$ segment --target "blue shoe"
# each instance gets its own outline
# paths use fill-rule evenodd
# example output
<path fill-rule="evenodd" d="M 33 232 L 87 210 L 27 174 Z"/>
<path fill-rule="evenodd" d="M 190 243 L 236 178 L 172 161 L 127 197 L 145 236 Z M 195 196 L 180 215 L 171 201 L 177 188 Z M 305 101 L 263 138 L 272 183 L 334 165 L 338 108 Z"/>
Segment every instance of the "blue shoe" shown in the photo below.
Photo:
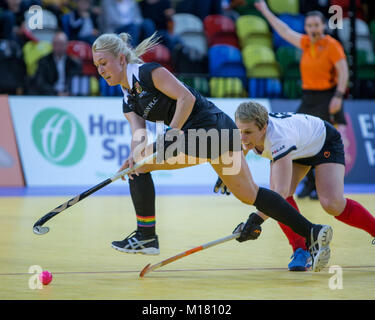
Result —
<path fill-rule="evenodd" d="M 299 248 L 293 253 L 292 257 L 292 261 L 288 264 L 288 267 L 289 271 L 306 271 L 310 269 L 311 267 L 311 256 L 309 252 L 302 249 L 303 248 Z"/>

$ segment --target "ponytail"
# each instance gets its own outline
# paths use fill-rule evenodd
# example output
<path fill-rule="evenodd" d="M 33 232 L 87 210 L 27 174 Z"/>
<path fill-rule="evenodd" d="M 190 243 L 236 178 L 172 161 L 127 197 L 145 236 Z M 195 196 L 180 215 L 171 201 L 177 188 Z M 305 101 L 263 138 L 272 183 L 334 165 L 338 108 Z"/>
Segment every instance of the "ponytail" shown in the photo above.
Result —
<path fill-rule="evenodd" d="M 111 53 L 116 57 L 122 53 L 125 55 L 127 63 L 143 63 L 141 56 L 151 49 L 156 46 L 159 42 L 160 37 L 157 37 L 155 33 L 151 36 L 143 41 L 133 49 L 129 43 L 131 39 L 130 35 L 126 33 L 120 33 L 119 35 L 113 34 L 104 34 L 98 37 L 93 44 L 92 47 L 93 52 L 102 51 L 107 51 Z"/>

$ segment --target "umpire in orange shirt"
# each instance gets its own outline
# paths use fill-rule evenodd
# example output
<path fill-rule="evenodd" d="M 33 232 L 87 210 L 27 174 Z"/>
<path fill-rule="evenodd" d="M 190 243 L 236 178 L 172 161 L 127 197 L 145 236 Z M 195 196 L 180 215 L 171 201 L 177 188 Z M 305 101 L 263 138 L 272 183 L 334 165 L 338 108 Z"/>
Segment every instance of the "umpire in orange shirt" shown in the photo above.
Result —
<path fill-rule="evenodd" d="M 301 104 L 297 111 L 299 113 L 304 113 L 319 117 L 327 121 L 336 126 L 341 124 L 346 125 L 343 108 L 343 99 L 347 87 L 348 77 L 348 67 L 344 51 L 340 43 L 330 36 L 324 33 L 325 25 L 325 19 L 323 14 L 318 11 L 313 11 L 306 14 L 305 23 L 305 27 L 306 35 L 298 33 L 293 30 L 270 11 L 264 0 L 253 3 L 254 5 L 263 15 L 274 29 L 278 32 L 280 36 L 293 45 L 302 50 L 302 55 L 300 63 L 300 67 L 303 93 Z M 298 196 L 301 197 L 311 194 L 315 189 L 315 182 L 311 170 L 309 177 L 304 189 Z"/>

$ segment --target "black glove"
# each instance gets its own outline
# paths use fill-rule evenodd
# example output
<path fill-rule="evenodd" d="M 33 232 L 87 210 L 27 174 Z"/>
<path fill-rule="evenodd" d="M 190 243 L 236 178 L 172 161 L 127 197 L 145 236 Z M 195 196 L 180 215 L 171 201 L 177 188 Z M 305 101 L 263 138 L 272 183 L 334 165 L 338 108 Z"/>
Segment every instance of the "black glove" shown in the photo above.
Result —
<path fill-rule="evenodd" d="M 231 193 L 224 183 L 223 182 L 219 176 L 217 180 L 217 181 L 214 187 L 214 192 L 217 194 L 220 189 L 222 194 L 230 195 Z"/>
<path fill-rule="evenodd" d="M 260 225 L 265 221 L 260 217 L 260 216 L 255 213 L 251 213 L 248 219 L 245 224 L 243 223 L 239 224 L 232 233 L 241 232 L 240 236 L 235 239 L 240 242 L 241 242 L 249 240 L 255 240 L 260 236 L 262 229 Z"/>

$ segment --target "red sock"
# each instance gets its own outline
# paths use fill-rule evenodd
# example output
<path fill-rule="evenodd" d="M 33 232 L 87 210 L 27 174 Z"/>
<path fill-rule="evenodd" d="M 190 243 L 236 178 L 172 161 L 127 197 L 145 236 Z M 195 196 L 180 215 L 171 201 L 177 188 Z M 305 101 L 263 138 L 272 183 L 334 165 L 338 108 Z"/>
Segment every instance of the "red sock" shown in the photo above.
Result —
<path fill-rule="evenodd" d="M 289 242 L 293 249 L 294 253 L 298 248 L 302 248 L 303 250 L 307 250 L 306 245 L 305 238 L 301 236 L 296 233 L 289 227 L 279 222 L 278 223 L 279 225 L 286 236 L 288 238 Z M 291 205 L 299 212 L 298 206 L 297 205 L 292 195 L 285 200 Z"/>
<path fill-rule="evenodd" d="M 346 206 L 344 210 L 340 215 L 335 217 L 336 219 L 349 225 L 363 230 L 369 233 L 373 237 L 375 237 L 375 219 L 362 205 L 355 201 L 350 199 L 346 199 L 347 201 Z"/>

